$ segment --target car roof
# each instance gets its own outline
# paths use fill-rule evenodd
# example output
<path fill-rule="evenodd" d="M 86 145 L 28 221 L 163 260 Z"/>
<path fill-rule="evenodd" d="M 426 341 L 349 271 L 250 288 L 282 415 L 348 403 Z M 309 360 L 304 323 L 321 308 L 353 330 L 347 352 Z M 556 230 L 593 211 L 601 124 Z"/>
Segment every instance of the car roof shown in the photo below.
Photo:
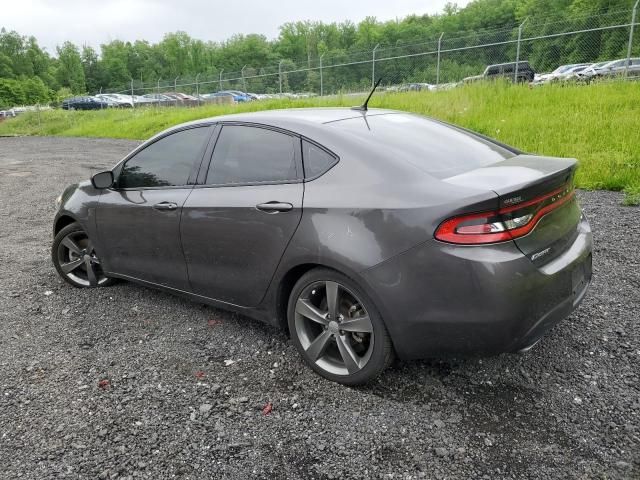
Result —
<path fill-rule="evenodd" d="M 510 65 L 514 65 L 516 64 L 515 60 L 514 62 L 509 62 L 497 64 L 492 64 L 487 66 L 486 68 L 493 67 L 503 66 Z M 521 60 L 516 63 L 520 64 L 527 64 L 530 62 L 527 60 Z"/>
<path fill-rule="evenodd" d="M 208 124 L 219 122 L 238 122 L 260 124 L 285 129 L 303 135 L 310 136 L 325 124 L 349 119 L 362 117 L 364 112 L 353 110 L 347 107 L 340 108 L 332 107 L 298 108 L 250 112 L 224 115 L 202 119 L 175 126 L 167 130 L 179 129 L 186 126 Z M 366 116 L 404 113 L 392 110 L 371 108 L 366 112 Z"/>

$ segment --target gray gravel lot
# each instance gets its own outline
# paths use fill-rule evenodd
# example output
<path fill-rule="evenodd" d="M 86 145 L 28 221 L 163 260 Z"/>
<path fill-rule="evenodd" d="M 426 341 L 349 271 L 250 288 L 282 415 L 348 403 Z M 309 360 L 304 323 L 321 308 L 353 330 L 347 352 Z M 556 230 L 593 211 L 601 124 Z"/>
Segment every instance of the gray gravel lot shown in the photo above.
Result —
<path fill-rule="evenodd" d="M 108 289 L 76 290 L 59 279 L 49 259 L 54 200 L 64 187 L 114 163 L 138 143 L 100 139 L 0 138 L 0 478 L 236 478 L 448 478 L 640 478 L 640 208 L 620 206 L 621 195 L 609 192 L 581 192 L 579 196 L 595 232 L 594 281 L 583 306 L 528 353 L 487 358 L 453 358 L 397 364 L 373 385 L 351 389 L 324 381 L 304 366 L 284 333 L 254 321 L 133 284 L 121 283 Z M 262 409 L 270 401 L 273 411 L 263 416 Z"/>

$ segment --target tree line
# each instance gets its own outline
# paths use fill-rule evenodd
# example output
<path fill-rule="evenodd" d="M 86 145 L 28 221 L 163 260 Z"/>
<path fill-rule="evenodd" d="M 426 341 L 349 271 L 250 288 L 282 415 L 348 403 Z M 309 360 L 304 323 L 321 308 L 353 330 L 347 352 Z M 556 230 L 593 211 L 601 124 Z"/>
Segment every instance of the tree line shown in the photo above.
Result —
<path fill-rule="evenodd" d="M 356 67 L 327 69 L 323 81 L 324 92 L 336 91 L 347 86 L 369 85 L 371 78 L 371 52 L 378 44 L 380 49 L 379 73 L 398 83 L 410 81 L 435 81 L 434 63 L 419 57 L 390 59 L 394 56 L 433 49 L 440 33 L 450 46 L 484 43 L 513 38 L 513 27 L 526 19 L 536 35 L 563 29 L 569 31 L 595 27 L 613 18 L 616 12 L 630 12 L 634 0 L 475 0 L 462 9 L 449 3 L 439 15 L 411 15 L 404 18 L 385 22 L 369 17 L 360 22 L 327 23 L 312 21 L 286 23 L 280 27 L 278 37 L 271 40 L 260 34 L 236 35 L 223 42 L 212 42 L 193 38 L 184 32 L 167 33 L 161 42 L 153 44 L 144 40 L 129 42 L 115 40 L 100 46 L 100 52 L 88 45 L 78 46 L 68 41 L 58 46 L 54 55 L 40 47 L 35 37 L 22 35 L 14 31 L 0 30 L 0 108 L 23 104 L 49 103 L 70 95 L 127 88 L 133 80 L 134 85 L 151 84 L 159 80 L 168 85 L 178 76 L 185 82 L 199 74 L 202 80 L 218 78 L 221 72 L 245 72 L 250 84 L 223 84 L 219 86 L 269 92 L 279 90 L 278 63 L 285 72 L 284 89 L 319 91 L 319 66 L 321 57 L 326 65 L 361 61 Z M 562 37 L 537 44 L 523 45 L 523 58 L 535 61 L 538 70 L 550 68 L 561 61 L 583 61 L 616 57 L 626 53 L 627 29 L 583 33 L 568 40 Z M 498 59 L 513 59 L 515 46 L 510 43 L 463 54 L 443 56 L 440 81 L 458 80 L 465 75 L 480 73 L 483 66 Z M 310 66 L 312 71 L 301 71 Z"/>

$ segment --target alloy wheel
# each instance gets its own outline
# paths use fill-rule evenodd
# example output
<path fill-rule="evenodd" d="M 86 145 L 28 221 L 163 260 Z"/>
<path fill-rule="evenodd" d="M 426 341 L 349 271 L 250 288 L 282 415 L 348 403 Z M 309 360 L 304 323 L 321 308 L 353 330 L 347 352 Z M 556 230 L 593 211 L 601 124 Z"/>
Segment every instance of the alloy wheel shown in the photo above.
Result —
<path fill-rule="evenodd" d="M 326 372 L 336 375 L 352 375 L 363 369 L 371 357 L 374 344 L 373 324 L 361 301 L 346 286 L 334 281 L 317 281 L 304 288 L 296 301 L 295 308 L 295 332 L 308 359 Z"/>
<path fill-rule="evenodd" d="M 58 264 L 61 272 L 73 282 L 82 286 L 90 287 L 94 287 L 102 285 L 108 281 L 108 278 L 104 275 L 93 245 L 87 235 L 82 231 L 72 231 L 63 238 L 58 245 L 57 256 Z"/>

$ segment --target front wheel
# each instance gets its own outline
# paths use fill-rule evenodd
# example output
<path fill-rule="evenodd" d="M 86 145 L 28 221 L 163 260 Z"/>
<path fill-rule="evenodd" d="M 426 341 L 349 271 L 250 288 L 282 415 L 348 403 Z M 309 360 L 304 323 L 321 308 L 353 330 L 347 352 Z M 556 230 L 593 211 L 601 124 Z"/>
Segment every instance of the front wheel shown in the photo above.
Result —
<path fill-rule="evenodd" d="M 93 244 L 81 226 L 77 223 L 73 223 L 61 229 L 56 235 L 52 247 L 52 261 L 58 273 L 65 281 L 74 286 L 80 288 L 108 286 L 113 283 L 113 279 L 107 278 L 104 274 Z"/>
<path fill-rule="evenodd" d="M 351 279 L 335 271 L 326 269 L 314 269 L 303 275 L 293 288 L 289 301 L 288 314 L 288 325 L 292 340 L 305 361 L 320 375 L 335 382 L 351 385 L 364 384 L 377 376 L 393 361 L 394 353 L 390 338 L 382 321 L 373 303 L 358 287 Z"/>

